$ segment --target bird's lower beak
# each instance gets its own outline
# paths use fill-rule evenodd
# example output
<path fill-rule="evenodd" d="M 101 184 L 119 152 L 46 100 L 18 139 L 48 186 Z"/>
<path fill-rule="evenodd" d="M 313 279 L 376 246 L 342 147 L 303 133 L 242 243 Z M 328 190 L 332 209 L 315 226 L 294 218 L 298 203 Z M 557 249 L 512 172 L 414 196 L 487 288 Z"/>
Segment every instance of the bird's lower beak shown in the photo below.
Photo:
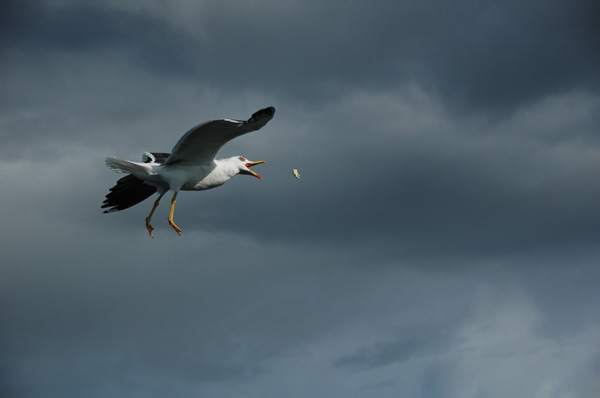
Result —
<path fill-rule="evenodd" d="M 262 179 L 262 177 L 258 174 L 251 170 L 249 168 L 258 164 L 265 163 L 267 163 L 263 160 L 259 160 L 261 161 L 249 162 L 244 165 L 248 168 L 249 175 L 250 174 L 254 176 L 259 179 Z"/>

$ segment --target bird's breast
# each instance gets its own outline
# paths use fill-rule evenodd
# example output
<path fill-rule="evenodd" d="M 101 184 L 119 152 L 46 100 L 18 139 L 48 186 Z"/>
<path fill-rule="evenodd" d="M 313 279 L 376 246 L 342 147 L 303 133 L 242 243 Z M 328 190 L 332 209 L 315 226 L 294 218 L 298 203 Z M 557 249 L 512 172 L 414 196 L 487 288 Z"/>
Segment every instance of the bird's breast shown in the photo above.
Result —
<path fill-rule="evenodd" d="M 221 167 L 217 167 L 207 172 L 205 170 L 201 173 L 194 174 L 193 178 L 191 178 L 182 186 L 181 190 L 205 190 L 217 187 L 222 185 L 230 179 L 235 173 Z"/>
<path fill-rule="evenodd" d="M 168 182 L 170 189 L 177 190 L 195 190 L 208 189 L 210 184 L 207 180 L 214 170 L 214 167 L 209 166 L 185 165 L 176 164 L 174 165 L 169 165 L 162 168 L 159 173 L 164 180 Z"/>

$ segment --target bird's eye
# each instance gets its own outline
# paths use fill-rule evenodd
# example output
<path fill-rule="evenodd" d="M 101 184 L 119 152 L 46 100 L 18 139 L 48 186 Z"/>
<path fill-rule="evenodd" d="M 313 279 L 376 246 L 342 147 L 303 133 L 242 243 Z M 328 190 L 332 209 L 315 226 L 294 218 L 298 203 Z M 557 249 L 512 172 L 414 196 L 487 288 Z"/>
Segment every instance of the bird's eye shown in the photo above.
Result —
<path fill-rule="evenodd" d="M 244 162 L 247 160 L 243 157 L 239 157 L 239 160 L 243 162 Z"/>

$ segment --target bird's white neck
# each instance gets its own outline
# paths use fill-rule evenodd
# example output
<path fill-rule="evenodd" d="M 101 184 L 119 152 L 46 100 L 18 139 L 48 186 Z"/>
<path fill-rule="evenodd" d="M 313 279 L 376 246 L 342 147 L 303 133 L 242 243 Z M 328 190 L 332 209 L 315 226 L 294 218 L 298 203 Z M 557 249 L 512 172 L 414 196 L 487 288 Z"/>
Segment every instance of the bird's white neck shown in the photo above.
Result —
<path fill-rule="evenodd" d="M 239 165 L 235 162 L 234 162 L 233 158 L 226 158 L 224 159 L 215 159 L 216 168 L 213 171 L 213 173 L 217 172 L 220 177 L 224 179 L 223 183 L 230 179 L 232 177 L 240 173 Z"/>

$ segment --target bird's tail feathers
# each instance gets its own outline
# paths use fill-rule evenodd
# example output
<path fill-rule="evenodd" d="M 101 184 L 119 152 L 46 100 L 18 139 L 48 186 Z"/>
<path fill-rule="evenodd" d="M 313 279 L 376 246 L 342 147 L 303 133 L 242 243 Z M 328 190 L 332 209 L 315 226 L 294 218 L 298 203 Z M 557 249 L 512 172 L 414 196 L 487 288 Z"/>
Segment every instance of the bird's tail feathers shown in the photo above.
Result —
<path fill-rule="evenodd" d="M 135 174 L 133 175 L 143 174 L 147 175 L 151 173 L 151 168 L 148 164 L 135 162 L 114 157 L 107 157 L 105 160 L 107 166 L 112 169 L 118 172 Z"/>

